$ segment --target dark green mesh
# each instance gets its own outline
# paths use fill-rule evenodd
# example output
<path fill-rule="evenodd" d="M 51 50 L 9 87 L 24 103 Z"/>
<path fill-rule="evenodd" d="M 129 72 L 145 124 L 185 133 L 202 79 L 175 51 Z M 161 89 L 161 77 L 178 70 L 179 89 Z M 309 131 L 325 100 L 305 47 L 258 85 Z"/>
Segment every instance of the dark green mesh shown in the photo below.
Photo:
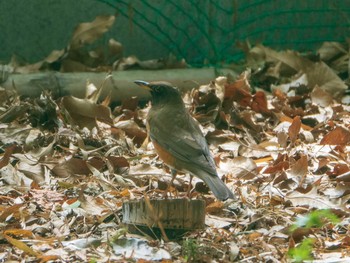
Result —
<path fill-rule="evenodd" d="M 142 29 L 151 38 L 155 39 L 159 45 L 179 57 L 184 57 L 191 65 L 201 65 L 206 61 L 211 64 L 236 61 L 242 58 L 242 52 L 236 45 L 238 41 L 248 40 L 252 43 L 260 42 L 274 48 L 286 48 L 303 51 L 316 49 L 323 41 L 344 41 L 349 34 L 350 0 L 339 1 L 321 0 L 315 1 L 295 0 L 291 1 L 275 0 L 254 1 L 224 0 L 119 0 L 98 0 L 115 8 L 119 14 L 125 17 L 134 25 Z"/>

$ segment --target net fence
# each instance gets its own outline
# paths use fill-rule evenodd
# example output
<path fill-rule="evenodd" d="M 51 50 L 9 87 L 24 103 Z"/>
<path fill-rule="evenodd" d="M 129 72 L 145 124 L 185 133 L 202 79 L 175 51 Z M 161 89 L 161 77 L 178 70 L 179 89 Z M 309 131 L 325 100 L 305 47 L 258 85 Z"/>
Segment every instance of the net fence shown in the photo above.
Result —
<path fill-rule="evenodd" d="M 137 27 L 150 38 L 154 39 L 156 44 L 151 47 L 144 47 L 155 49 L 160 48 L 164 49 L 178 57 L 185 58 L 189 64 L 195 65 L 227 63 L 241 59 L 243 55 L 242 51 L 237 47 L 237 43 L 248 40 L 252 43 L 262 43 L 274 48 L 287 48 L 301 51 L 312 50 L 321 45 L 325 41 L 345 41 L 350 32 L 350 1 L 323 0 L 313 1 L 296 0 L 292 1 L 272 0 L 252 0 L 248 1 L 230 0 L 152 0 L 98 0 L 116 9 L 118 14 L 127 19 L 130 29 Z"/>

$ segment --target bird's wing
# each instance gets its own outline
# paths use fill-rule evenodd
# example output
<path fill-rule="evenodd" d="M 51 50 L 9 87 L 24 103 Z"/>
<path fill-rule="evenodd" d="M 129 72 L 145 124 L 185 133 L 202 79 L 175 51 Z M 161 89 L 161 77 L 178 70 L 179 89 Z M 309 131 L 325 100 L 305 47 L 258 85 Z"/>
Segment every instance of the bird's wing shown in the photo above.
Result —
<path fill-rule="evenodd" d="M 211 155 L 206 141 L 197 122 L 186 112 L 186 114 L 182 113 L 178 118 L 173 118 L 177 120 L 171 127 L 171 131 L 164 123 L 163 119 L 154 117 L 149 119 L 150 138 L 160 146 L 168 151 L 176 158 L 184 162 L 189 163 L 195 167 L 205 171 L 209 174 L 215 176 L 217 175 L 214 161 Z"/>

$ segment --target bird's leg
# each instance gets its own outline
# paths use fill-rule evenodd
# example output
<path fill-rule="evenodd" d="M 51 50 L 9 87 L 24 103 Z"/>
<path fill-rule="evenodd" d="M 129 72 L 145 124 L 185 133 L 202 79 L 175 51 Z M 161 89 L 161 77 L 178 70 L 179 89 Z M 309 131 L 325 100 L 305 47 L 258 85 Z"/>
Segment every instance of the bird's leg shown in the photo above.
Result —
<path fill-rule="evenodd" d="M 175 169 L 171 169 L 171 173 L 172 177 L 170 184 L 170 186 L 172 186 L 177 174 L 177 171 Z"/>
<path fill-rule="evenodd" d="M 177 171 L 176 170 L 171 168 L 171 172 L 172 178 L 170 183 L 169 186 L 172 187 L 177 174 Z"/>
<path fill-rule="evenodd" d="M 176 170 L 171 168 L 171 172 L 172 178 L 166 189 L 164 195 L 166 199 L 167 197 L 168 192 L 172 193 L 171 192 L 171 188 L 173 185 L 173 183 L 176 177 L 177 173 L 177 171 Z M 170 192 L 169 190 L 170 188 Z"/>
<path fill-rule="evenodd" d="M 189 185 L 187 191 L 187 196 L 190 200 L 190 196 L 192 188 L 192 182 L 193 176 L 194 175 L 190 174 L 190 180 Z"/>

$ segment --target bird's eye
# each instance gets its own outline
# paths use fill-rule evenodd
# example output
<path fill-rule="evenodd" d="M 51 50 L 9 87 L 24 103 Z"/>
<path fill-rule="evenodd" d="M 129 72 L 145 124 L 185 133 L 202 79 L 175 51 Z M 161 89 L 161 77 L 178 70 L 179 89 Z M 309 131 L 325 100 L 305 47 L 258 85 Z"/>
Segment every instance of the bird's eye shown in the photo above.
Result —
<path fill-rule="evenodd" d="M 159 86 L 155 86 L 154 89 L 155 92 L 160 92 L 160 87 Z"/>

